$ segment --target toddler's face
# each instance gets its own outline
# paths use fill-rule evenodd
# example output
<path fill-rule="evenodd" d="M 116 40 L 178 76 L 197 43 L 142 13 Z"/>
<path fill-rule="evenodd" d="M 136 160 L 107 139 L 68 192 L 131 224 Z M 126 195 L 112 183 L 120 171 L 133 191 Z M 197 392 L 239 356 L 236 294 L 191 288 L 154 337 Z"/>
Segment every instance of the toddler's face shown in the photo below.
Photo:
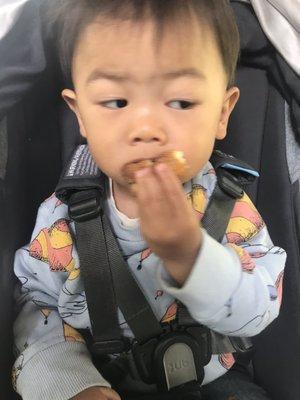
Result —
<path fill-rule="evenodd" d="M 193 176 L 201 169 L 210 157 L 216 138 L 221 139 L 226 135 L 228 117 L 238 97 L 238 88 L 233 88 L 227 91 L 227 79 L 219 51 L 213 35 L 208 28 L 202 28 L 196 20 L 184 25 L 179 24 L 167 28 L 158 46 L 154 40 L 155 27 L 152 21 L 140 23 L 100 20 L 89 25 L 79 39 L 73 59 L 73 78 L 75 91 L 65 90 L 63 95 L 77 115 L 82 135 L 86 137 L 92 154 L 100 169 L 114 180 L 117 184 L 125 189 L 127 184 L 122 176 L 122 168 L 129 162 L 147 158 L 155 158 L 167 150 L 178 150 L 183 151 Z"/>

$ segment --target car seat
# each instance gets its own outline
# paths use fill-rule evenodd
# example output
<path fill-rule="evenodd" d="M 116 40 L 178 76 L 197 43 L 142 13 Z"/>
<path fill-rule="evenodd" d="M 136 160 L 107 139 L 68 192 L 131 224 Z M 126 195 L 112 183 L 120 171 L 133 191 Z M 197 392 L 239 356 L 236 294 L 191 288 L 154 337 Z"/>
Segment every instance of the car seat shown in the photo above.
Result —
<path fill-rule="evenodd" d="M 256 381 L 268 390 L 273 400 L 296 400 L 300 398 L 300 293 L 300 256 L 299 252 L 300 232 L 300 184 L 290 162 L 294 150 L 300 147 L 299 117 L 295 111 L 300 104 L 300 78 L 284 61 L 264 34 L 250 4 L 233 0 L 232 5 L 236 14 L 242 40 L 240 61 L 237 73 L 237 83 L 241 90 L 241 99 L 231 119 L 227 140 L 217 143 L 218 148 L 246 161 L 260 172 L 260 179 L 250 189 L 249 194 L 261 212 L 268 226 L 273 241 L 287 250 L 288 258 L 284 281 L 283 303 L 280 316 L 263 332 L 254 339 L 255 351 L 252 362 Z M 0 399 L 13 400 L 17 398 L 10 385 L 10 372 L 13 359 L 12 353 L 13 293 L 14 280 L 12 267 L 15 250 L 28 241 L 34 224 L 38 205 L 53 192 L 64 164 L 72 151 L 81 140 L 76 122 L 73 115 L 62 102 L 60 94 L 63 85 L 55 49 L 55 35 L 50 31 L 45 30 L 42 22 L 43 6 L 50 0 L 28 0 L 11 29 L 0 42 L 0 291 L 2 298 L 0 306 Z"/>

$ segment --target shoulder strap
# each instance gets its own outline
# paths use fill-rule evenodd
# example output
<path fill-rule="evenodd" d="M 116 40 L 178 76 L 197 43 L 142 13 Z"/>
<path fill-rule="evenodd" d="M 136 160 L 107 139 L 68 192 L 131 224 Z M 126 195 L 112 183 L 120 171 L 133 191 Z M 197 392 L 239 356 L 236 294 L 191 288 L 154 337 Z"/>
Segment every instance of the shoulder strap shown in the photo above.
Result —
<path fill-rule="evenodd" d="M 92 328 L 94 343 L 94 349 L 97 354 L 104 354 L 119 353 L 127 349 L 129 344 L 122 336 L 118 321 L 117 306 L 119 306 L 137 341 L 142 342 L 152 337 L 159 336 L 163 331 L 151 308 L 125 262 L 118 244 L 103 210 L 102 197 L 104 190 L 104 175 L 99 171 L 90 154 L 86 145 L 82 145 L 77 148 L 74 156 L 67 166 L 61 178 L 56 190 L 57 197 L 68 204 L 70 217 L 75 223 L 77 239 L 77 246 Z"/>
<path fill-rule="evenodd" d="M 204 229 L 206 229 L 207 233 L 219 242 L 221 242 L 225 234 L 229 219 L 234 207 L 236 200 L 243 196 L 245 187 L 254 181 L 258 174 L 253 168 L 244 162 L 237 159 L 218 150 L 215 150 L 212 155 L 210 160 L 216 172 L 217 178 L 217 183 L 206 210 L 201 223 Z"/>

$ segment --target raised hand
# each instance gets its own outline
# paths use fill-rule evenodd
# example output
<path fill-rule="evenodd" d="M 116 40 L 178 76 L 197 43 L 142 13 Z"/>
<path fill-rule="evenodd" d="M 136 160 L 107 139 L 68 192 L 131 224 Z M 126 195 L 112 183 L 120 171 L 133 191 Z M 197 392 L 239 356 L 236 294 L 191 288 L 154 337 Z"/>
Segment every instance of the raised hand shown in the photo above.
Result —
<path fill-rule="evenodd" d="M 153 168 L 149 168 L 141 170 L 136 173 L 136 192 L 142 233 L 149 246 L 155 254 L 161 258 L 168 271 L 171 275 L 179 284 L 183 284 L 188 276 L 193 266 L 199 251 L 202 241 L 202 235 L 198 220 L 192 207 L 188 202 L 179 180 L 170 168 L 164 164 L 159 164 Z"/>

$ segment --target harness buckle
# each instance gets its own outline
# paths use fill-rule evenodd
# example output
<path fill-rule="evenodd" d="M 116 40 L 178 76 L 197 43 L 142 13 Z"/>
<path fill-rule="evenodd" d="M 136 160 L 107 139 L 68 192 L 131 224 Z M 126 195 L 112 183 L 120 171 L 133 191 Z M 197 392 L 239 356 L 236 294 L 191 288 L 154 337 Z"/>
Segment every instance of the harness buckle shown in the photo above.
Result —
<path fill-rule="evenodd" d="M 189 327 L 188 329 L 180 331 L 175 331 L 165 334 L 158 338 L 151 339 L 142 344 L 135 343 L 132 349 L 132 353 L 136 368 L 142 380 L 147 383 L 156 383 L 159 391 L 163 392 L 167 392 L 174 388 L 193 382 L 202 383 L 204 376 L 204 366 L 210 361 L 211 355 L 211 348 L 210 335 L 206 328 L 200 327 Z"/>
<path fill-rule="evenodd" d="M 218 183 L 221 188 L 228 194 L 233 197 L 233 198 L 238 199 L 243 197 L 244 191 L 241 187 L 240 183 L 238 179 L 223 168 L 219 168 L 217 171 L 218 179 Z"/>
<path fill-rule="evenodd" d="M 98 216 L 102 213 L 100 194 L 97 189 L 91 189 L 87 190 L 83 190 L 78 192 L 73 193 L 70 197 L 68 205 L 69 213 L 70 218 L 76 222 L 82 222 L 87 221 L 94 218 Z"/>

